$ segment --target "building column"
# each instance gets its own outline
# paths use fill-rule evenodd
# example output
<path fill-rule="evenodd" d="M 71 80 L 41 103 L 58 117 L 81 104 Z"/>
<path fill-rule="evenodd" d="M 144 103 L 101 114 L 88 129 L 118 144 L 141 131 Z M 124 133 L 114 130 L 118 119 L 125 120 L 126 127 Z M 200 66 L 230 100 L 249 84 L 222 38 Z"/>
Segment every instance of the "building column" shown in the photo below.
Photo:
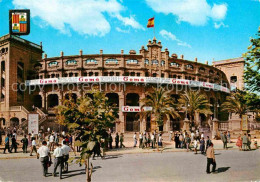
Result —
<path fill-rule="evenodd" d="M 117 95 L 119 95 L 119 114 L 118 112 L 119 118 L 119 120 L 120 121 L 116 122 L 116 131 L 119 132 L 123 132 L 124 134 L 125 130 L 125 115 L 122 111 L 122 108 L 125 104 L 125 97 L 124 92 L 121 92 Z"/>
<path fill-rule="evenodd" d="M 142 118 L 144 119 L 140 120 L 140 131 L 142 132 L 146 131 L 146 128 L 147 118 Z M 140 96 L 139 102 L 140 104 L 140 100 L 144 99 L 145 97 L 145 91 L 143 90 Z M 141 108 L 141 106 L 139 103 L 140 106 Z"/>

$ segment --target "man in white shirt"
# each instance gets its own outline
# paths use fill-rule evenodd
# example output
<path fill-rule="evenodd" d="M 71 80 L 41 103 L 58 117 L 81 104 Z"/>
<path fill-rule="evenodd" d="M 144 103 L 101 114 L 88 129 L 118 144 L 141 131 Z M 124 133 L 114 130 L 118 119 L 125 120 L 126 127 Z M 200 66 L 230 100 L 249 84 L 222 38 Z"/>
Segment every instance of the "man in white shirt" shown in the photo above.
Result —
<path fill-rule="evenodd" d="M 49 138 L 49 141 L 50 151 L 53 151 L 54 149 L 54 137 L 52 133 Z"/>
<path fill-rule="evenodd" d="M 55 159 L 54 162 L 54 170 L 53 175 L 55 178 L 57 168 L 58 168 L 59 165 L 60 167 L 60 174 L 61 176 L 63 165 L 63 163 L 64 151 L 59 144 L 56 144 L 57 147 L 56 148 L 54 151 L 53 155 Z"/>
<path fill-rule="evenodd" d="M 46 177 L 48 169 L 48 164 L 49 158 L 50 156 L 50 160 L 51 162 L 51 157 L 50 152 L 47 146 L 47 142 L 45 141 L 43 141 L 42 144 L 42 146 L 38 149 L 37 154 L 37 158 L 41 157 L 40 158 L 40 161 L 42 165 L 43 172 L 43 176 L 45 176 Z"/>
<path fill-rule="evenodd" d="M 33 151 L 35 151 L 37 155 L 36 142 L 35 137 L 32 137 L 32 143 L 31 147 L 30 156 L 32 156 Z"/>
<path fill-rule="evenodd" d="M 136 147 L 137 143 L 137 141 L 136 132 L 135 132 L 133 137 L 134 141 L 134 147 Z"/>
<path fill-rule="evenodd" d="M 61 148 L 63 149 L 64 153 L 64 159 L 63 161 L 64 165 L 66 161 L 67 162 L 69 158 L 69 152 L 73 150 L 69 147 L 67 142 L 65 141 L 63 141 L 63 144 Z M 65 172 L 69 172 L 67 170 L 69 169 L 65 169 L 67 171 Z"/>

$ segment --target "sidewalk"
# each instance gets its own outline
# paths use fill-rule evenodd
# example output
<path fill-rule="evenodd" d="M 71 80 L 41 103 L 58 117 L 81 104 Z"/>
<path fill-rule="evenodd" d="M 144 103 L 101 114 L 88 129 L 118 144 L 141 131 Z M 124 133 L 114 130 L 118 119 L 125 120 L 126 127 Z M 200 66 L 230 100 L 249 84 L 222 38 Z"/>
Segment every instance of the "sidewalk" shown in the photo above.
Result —
<path fill-rule="evenodd" d="M 186 149 L 176 149 L 175 147 L 175 143 L 173 142 L 163 142 L 163 148 L 159 148 L 159 152 L 156 148 L 154 149 L 149 148 L 142 149 L 137 146 L 138 147 L 133 147 L 133 142 L 129 141 L 123 143 L 127 147 L 125 148 L 108 150 L 108 151 L 104 153 L 107 155 L 114 155 L 133 154 L 144 153 L 163 152 L 186 152 Z M 20 146 L 19 145 L 18 152 L 19 153 L 8 153 L 6 150 L 6 154 L 3 154 L 3 146 L 1 146 L 0 153 L 0 160 L 3 159 L 10 159 L 29 158 L 36 158 L 36 154 L 34 152 L 32 157 L 31 155 L 30 157 L 30 153 L 25 153 L 27 154 L 22 153 L 22 150 Z M 212 140 L 215 150 L 223 150 L 223 144 L 221 140 Z M 232 140 L 232 143 L 228 143 L 228 150 L 238 150 L 238 148 L 236 145 L 236 140 Z M 70 155 L 70 156 L 74 156 L 74 155 L 73 151 Z M 79 153 L 77 153 L 77 156 L 79 156 Z M 193 152 L 195 151 L 191 151 L 189 152 Z M 253 148 L 253 143 L 252 146 Z"/>

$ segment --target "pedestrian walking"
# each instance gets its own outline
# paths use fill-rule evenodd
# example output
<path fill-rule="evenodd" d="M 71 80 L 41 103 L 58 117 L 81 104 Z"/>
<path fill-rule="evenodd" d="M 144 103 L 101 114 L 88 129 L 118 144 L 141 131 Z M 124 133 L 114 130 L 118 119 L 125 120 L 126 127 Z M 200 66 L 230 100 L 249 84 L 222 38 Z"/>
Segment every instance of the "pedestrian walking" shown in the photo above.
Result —
<path fill-rule="evenodd" d="M 236 147 L 237 145 L 240 151 L 242 150 L 242 142 L 241 135 L 239 135 L 236 143 Z"/>
<path fill-rule="evenodd" d="M 151 145 L 153 149 L 155 146 L 155 140 L 154 133 L 152 133 L 151 136 Z"/>
<path fill-rule="evenodd" d="M 119 146 L 119 137 L 118 133 L 116 133 L 115 140 L 115 148 L 118 148 Z"/>
<path fill-rule="evenodd" d="M 209 136 L 207 136 L 206 145 L 206 151 L 207 149 L 210 145 L 211 144 L 211 140 L 210 140 Z"/>
<path fill-rule="evenodd" d="M 112 149 L 112 145 L 113 139 L 111 134 L 110 132 L 108 139 L 109 148 Z"/>
<path fill-rule="evenodd" d="M 197 154 L 198 141 L 197 137 L 194 141 L 193 145 L 194 145 L 195 154 Z"/>
<path fill-rule="evenodd" d="M 248 141 L 247 146 L 250 151 L 251 149 L 251 136 L 252 135 L 248 134 Z"/>
<path fill-rule="evenodd" d="M 227 137 L 228 143 L 231 143 L 231 135 L 229 130 L 227 133 Z"/>
<path fill-rule="evenodd" d="M 148 133 L 147 142 L 147 147 L 151 148 L 150 147 L 151 141 L 151 137 L 150 133 Z"/>
<path fill-rule="evenodd" d="M 125 145 L 123 144 L 124 140 L 124 136 L 122 132 L 120 135 L 120 148 L 125 148 Z"/>
<path fill-rule="evenodd" d="M 243 151 L 247 150 L 248 140 L 248 138 L 245 132 L 244 135 L 242 138 L 242 149 Z"/>
<path fill-rule="evenodd" d="M 204 154 L 205 146 L 205 141 L 203 137 L 202 137 L 200 141 L 200 148 L 201 154 Z"/>
<path fill-rule="evenodd" d="M 59 144 L 56 144 L 56 148 L 53 153 L 54 159 L 54 169 L 53 174 L 54 178 L 56 175 L 56 171 L 59 166 L 60 168 L 60 176 L 62 175 L 63 163 L 64 153 L 65 155 L 64 151 Z"/>
<path fill-rule="evenodd" d="M 49 160 L 51 164 L 51 157 L 49 149 L 47 146 L 47 142 L 45 141 L 43 141 L 42 144 L 42 146 L 38 149 L 37 154 L 37 158 L 40 158 L 40 161 L 42 165 L 43 173 L 43 175 L 45 178 L 48 172 L 48 166 Z"/>
<path fill-rule="evenodd" d="M 139 135 L 139 148 L 142 148 L 143 142 L 143 134 L 141 132 Z"/>
<path fill-rule="evenodd" d="M 186 134 L 186 136 L 185 140 L 187 152 L 188 152 L 190 148 L 190 144 L 191 140 L 188 134 Z"/>
<path fill-rule="evenodd" d="M 23 153 L 27 153 L 28 141 L 27 137 L 25 134 L 24 137 L 21 141 L 22 145 L 23 143 L 22 150 L 23 148 Z"/>
<path fill-rule="evenodd" d="M 133 137 L 134 143 L 134 147 L 136 147 L 137 143 L 137 139 L 136 132 L 135 132 Z"/>
<path fill-rule="evenodd" d="M 0 145 L 2 145 L 2 132 L 0 127 Z"/>
<path fill-rule="evenodd" d="M 66 172 L 68 172 L 68 166 L 66 166 L 66 167 L 65 169 L 65 164 L 69 163 L 68 162 L 69 156 L 69 152 L 73 150 L 71 148 L 68 144 L 68 143 L 65 142 L 67 141 L 63 141 L 61 149 L 62 149 L 64 153 L 63 164 L 64 169 L 62 169 Z"/>
<path fill-rule="evenodd" d="M 206 171 L 208 175 L 210 172 L 210 165 L 213 165 L 212 172 L 212 173 L 216 173 L 215 168 L 216 170 L 216 161 L 214 152 L 213 143 L 210 143 L 210 146 L 207 151 L 207 167 Z"/>
<path fill-rule="evenodd" d="M 146 147 L 147 147 L 147 141 L 146 132 L 144 132 L 143 137 L 143 144 L 142 149 Z"/>
<path fill-rule="evenodd" d="M 179 148 L 178 147 L 179 138 L 176 132 L 174 136 L 175 148 Z"/>
<path fill-rule="evenodd" d="M 54 149 L 54 143 L 55 145 L 54 141 L 55 143 L 54 138 L 54 134 L 51 134 L 49 137 L 49 143 L 50 151 L 53 151 Z"/>
<path fill-rule="evenodd" d="M 182 134 L 180 134 L 179 137 L 180 144 L 180 148 L 183 148 L 184 139 Z"/>
<path fill-rule="evenodd" d="M 254 143 L 255 149 L 258 149 L 257 140 L 255 136 L 253 141 Z"/>
<path fill-rule="evenodd" d="M 31 147 L 30 156 L 32 156 L 33 151 L 35 151 L 37 155 L 36 142 L 35 137 L 32 137 L 32 143 Z"/>
<path fill-rule="evenodd" d="M 223 135 L 223 147 L 224 149 L 228 149 L 227 146 L 227 141 L 228 143 L 227 138 L 227 136 L 226 131 Z"/>
<path fill-rule="evenodd" d="M 191 144 L 194 140 L 195 135 L 193 131 L 191 133 L 191 138 L 190 136 L 191 140 Z"/>
<path fill-rule="evenodd" d="M 162 136 L 163 135 L 159 134 L 158 143 L 159 148 L 160 147 L 164 146 L 162 144 L 162 139 L 163 141 Z"/>
<path fill-rule="evenodd" d="M 81 140 L 79 134 L 78 134 L 75 139 L 75 142 L 79 141 L 80 143 Z M 77 145 L 76 150 L 78 152 L 80 152 L 80 146 Z"/>
<path fill-rule="evenodd" d="M 10 149 L 9 142 L 10 138 L 9 140 L 9 134 L 6 134 L 5 140 L 5 144 L 4 153 L 3 151 L 4 155 L 6 150 L 7 149 L 9 153 L 12 153 Z"/>
<path fill-rule="evenodd" d="M 14 148 L 14 152 L 17 153 L 17 144 L 16 140 L 15 135 L 13 135 L 11 140 L 12 142 L 11 147 L 10 151 L 11 149 L 11 153 L 12 152 Z"/>

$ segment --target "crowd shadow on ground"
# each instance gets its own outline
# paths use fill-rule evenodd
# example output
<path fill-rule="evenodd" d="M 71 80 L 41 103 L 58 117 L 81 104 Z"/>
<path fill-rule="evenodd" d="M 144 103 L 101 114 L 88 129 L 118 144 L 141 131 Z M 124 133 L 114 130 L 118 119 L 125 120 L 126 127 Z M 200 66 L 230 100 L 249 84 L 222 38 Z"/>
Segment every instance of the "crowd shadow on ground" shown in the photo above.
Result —
<path fill-rule="evenodd" d="M 86 169 L 84 168 L 85 169 L 72 170 L 67 172 L 63 174 L 62 175 L 62 179 L 64 179 L 80 175 L 86 175 Z M 102 167 L 100 166 L 96 166 L 94 167 L 93 168 L 92 173 L 93 173 L 98 169 Z"/>
<path fill-rule="evenodd" d="M 219 173 L 226 172 L 228 170 L 229 170 L 230 167 L 221 167 L 217 169 L 218 174 Z"/>

